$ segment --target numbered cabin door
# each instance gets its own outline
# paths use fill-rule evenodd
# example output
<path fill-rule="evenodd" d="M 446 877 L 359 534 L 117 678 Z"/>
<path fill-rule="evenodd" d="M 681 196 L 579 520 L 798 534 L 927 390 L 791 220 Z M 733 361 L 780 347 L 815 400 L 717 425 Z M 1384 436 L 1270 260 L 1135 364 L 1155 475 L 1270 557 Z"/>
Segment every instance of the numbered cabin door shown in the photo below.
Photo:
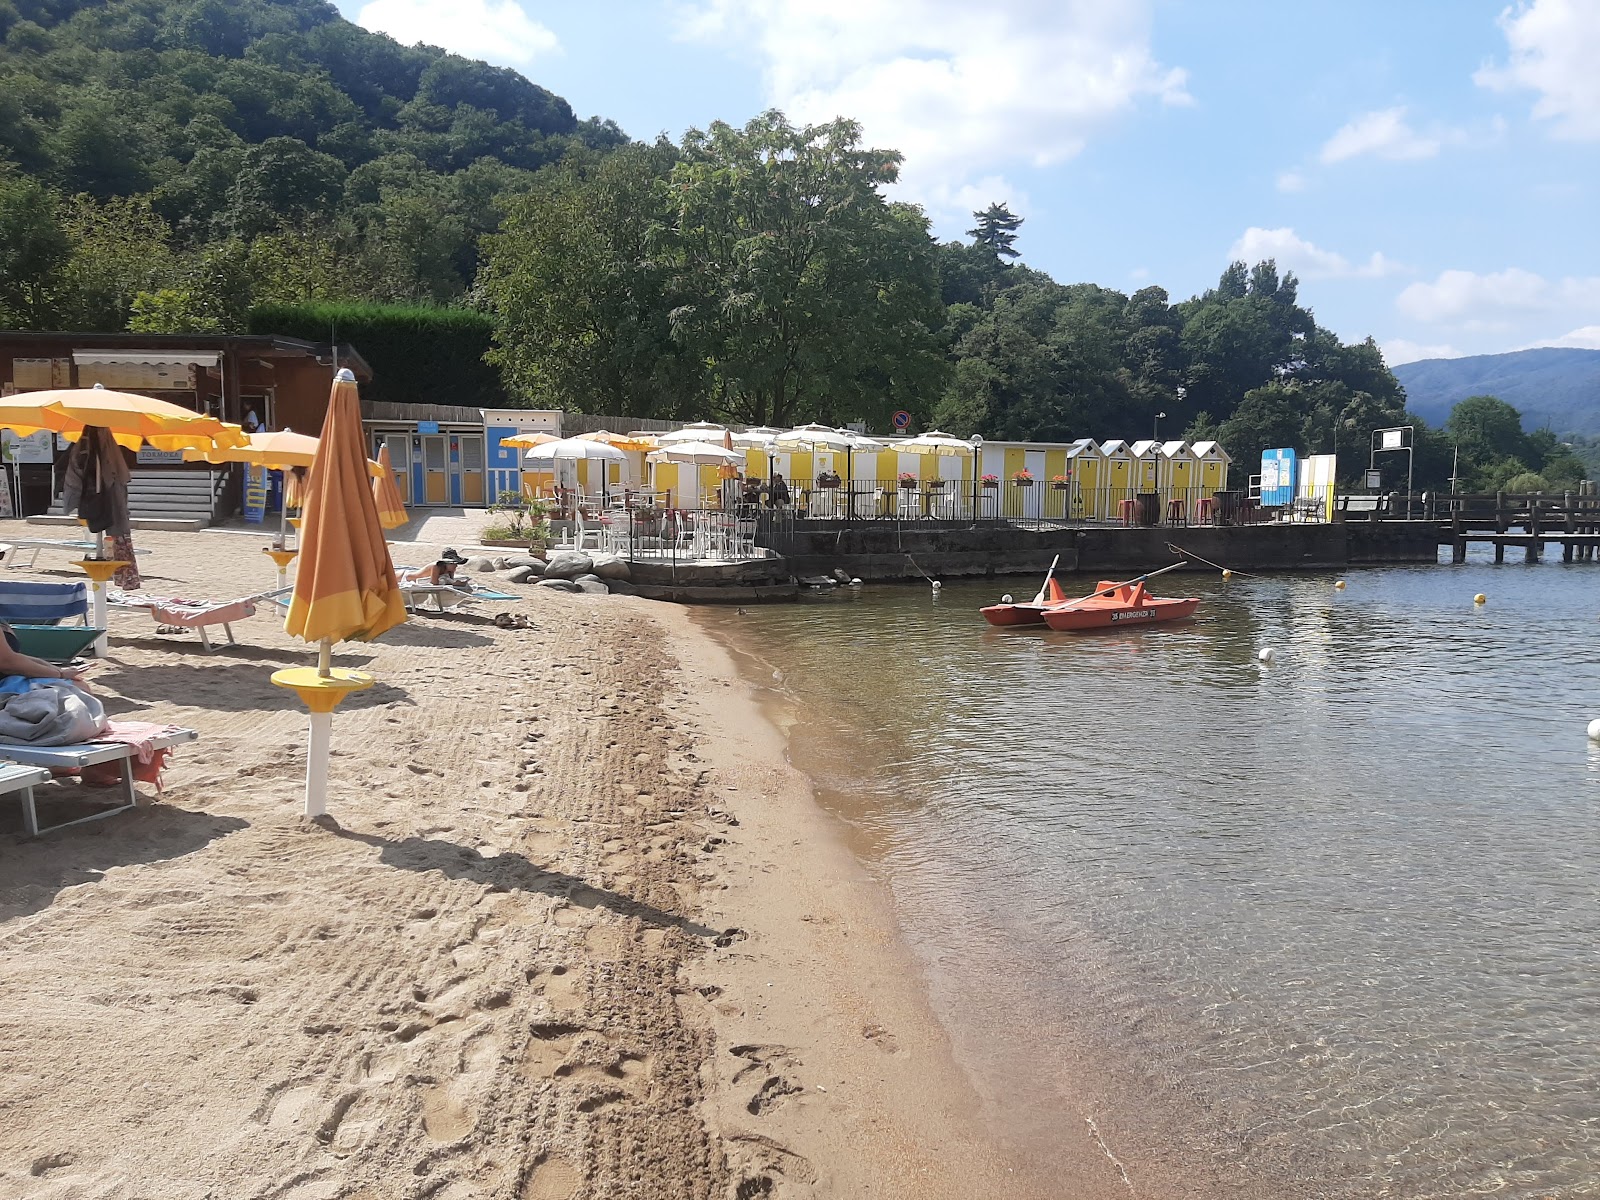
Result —
<path fill-rule="evenodd" d="M 460 472 L 461 478 L 460 489 L 462 505 L 481 508 L 485 503 L 485 470 L 484 437 L 480 434 L 463 433 L 458 435 L 459 439 Z"/>
<path fill-rule="evenodd" d="M 449 474 L 448 445 L 446 436 L 441 434 L 425 434 L 421 436 L 423 456 L 424 482 L 423 505 L 443 505 L 449 504 Z"/>
<path fill-rule="evenodd" d="M 403 502 L 408 506 L 416 503 L 412 493 L 412 483 L 410 466 L 411 456 L 411 438 L 405 433 L 389 433 L 382 435 L 382 445 L 387 447 L 395 481 Z"/>

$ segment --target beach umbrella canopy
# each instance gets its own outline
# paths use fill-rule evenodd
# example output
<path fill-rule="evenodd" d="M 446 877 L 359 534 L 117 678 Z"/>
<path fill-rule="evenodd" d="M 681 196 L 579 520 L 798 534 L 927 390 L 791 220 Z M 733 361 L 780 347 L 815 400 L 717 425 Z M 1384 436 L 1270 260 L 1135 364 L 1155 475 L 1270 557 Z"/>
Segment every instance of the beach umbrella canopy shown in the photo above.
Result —
<path fill-rule="evenodd" d="M 387 530 L 398 528 L 408 522 L 409 518 L 399 491 L 387 446 L 380 447 L 378 464 L 382 474 L 373 480 L 372 486 L 380 523 Z"/>
<path fill-rule="evenodd" d="M 609 461 L 625 461 L 626 455 L 622 450 L 603 442 L 571 438 L 546 443 L 529 450 L 524 457 L 525 463 L 530 465 L 553 464 L 556 459 L 573 460 L 583 459 Z"/>
<path fill-rule="evenodd" d="M 352 372 L 341 370 L 336 377 L 314 464 L 301 527 L 298 574 L 285 628 L 289 634 L 324 646 L 323 667 L 331 644 L 349 640 L 370 640 L 407 618 L 369 481 L 356 385 Z"/>
<path fill-rule="evenodd" d="M 640 438 L 629 435 L 615 434 L 604 430 L 578 435 L 573 440 L 593 441 L 608 445 L 626 452 L 639 452 L 654 449 L 656 444 L 653 439 Z"/>
<path fill-rule="evenodd" d="M 727 432 L 727 426 L 709 422 L 695 422 L 674 430 L 656 435 L 658 447 L 680 442 L 702 442 L 714 444 L 720 441 L 723 433 Z"/>
<path fill-rule="evenodd" d="M 913 438 L 889 443 L 886 448 L 905 453 L 948 456 L 973 454 L 976 448 L 970 443 L 938 430 L 930 430 Z"/>
<path fill-rule="evenodd" d="M 708 465 L 738 464 L 744 461 L 744 455 L 734 450 L 708 442 L 692 441 L 680 441 L 664 445 L 647 455 L 647 461 L 653 463 L 670 463 Z"/>
<path fill-rule="evenodd" d="M 548 443 L 561 440 L 558 436 L 540 432 L 533 433 L 520 433 L 500 439 L 500 447 L 527 450 Z"/>
<path fill-rule="evenodd" d="M 856 434 L 815 423 L 789 429 L 775 439 L 775 444 L 779 450 L 795 450 L 818 449 L 833 451 L 845 451 L 852 448 Z"/>
<path fill-rule="evenodd" d="M 764 427 L 760 427 L 730 434 L 735 448 L 754 449 L 769 452 L 774 448 L 774 440 L 785 431 Z"/>
<path fill-rule="evenodd" d="M 106 429 L 118 445 L 136 451 L 143 443 L 168 451 L 236 444 L 244 439 L 239 427 L 226 425 L 218 418 L 147 396 L 113 391 L 96 384 L 93 388 L 44 390 L 23 393 L 0 400 L 0 425 L 24 436 L 48 428 L 74 442 L 88 426 Z"/>
<path fill-rule="evenodd" d="M 319 438 L 287 430 L 247 434 L 242 444 L 231 446 L 184 450 L 184 458 L 188 461 L 203 461 L 215 464 L 235 462 L 261 466 L 271 470 L 287 470 L 297 467 L 309 467 L 313 464 L 319 445 Z M 368 474 L 377 480 L 384 472 L 379 462 L 367 459 Z"/>

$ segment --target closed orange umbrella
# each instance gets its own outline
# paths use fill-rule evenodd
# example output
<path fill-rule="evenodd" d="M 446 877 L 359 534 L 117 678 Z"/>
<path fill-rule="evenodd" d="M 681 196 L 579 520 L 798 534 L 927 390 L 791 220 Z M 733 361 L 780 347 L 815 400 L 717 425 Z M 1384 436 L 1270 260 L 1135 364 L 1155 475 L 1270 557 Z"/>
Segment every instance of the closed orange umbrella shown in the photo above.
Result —
<path fill-rule="evenodd" d="M 387 445 L 380 448 L 378 462 L 383 472 L 373 480 L 372 485 L 380 522 L 384 529 L 395 529 L 407 523 L 409 519 L 397 485 Z"/>
<path fill-rule="evenodd" d="M 333 710 L 347 693 L 372 686 L 372 677 L 362 672 L 331 669 L 331 647 L 336 641 L 369 640 L 406 620 L 406 612 L 379 519 L 377 502 L 369 484 L 356 385 L 351 371 L 341 369 L 336 376 L 311 475 L 302 521 L 299 567 L 286 625 L 289 634 L 319 644 L 319 666 L 278 671 L 271 678 L 275 685 L 294 690 L 311 711 L 305 806 L 308 818 L 324 814 Z"/>
<path fill-rule="evenodd" d="M 349 640 L 370 640 L 406 619 L 406 612 L 382 530 L 376 500 L 369 485 L 357 393 L 353 374 L 342 369 L 334 384 L 311 475 L 310 491 L 302 518 L 298 575 L 285 629 L 292 635 L 324 644 Z"/>

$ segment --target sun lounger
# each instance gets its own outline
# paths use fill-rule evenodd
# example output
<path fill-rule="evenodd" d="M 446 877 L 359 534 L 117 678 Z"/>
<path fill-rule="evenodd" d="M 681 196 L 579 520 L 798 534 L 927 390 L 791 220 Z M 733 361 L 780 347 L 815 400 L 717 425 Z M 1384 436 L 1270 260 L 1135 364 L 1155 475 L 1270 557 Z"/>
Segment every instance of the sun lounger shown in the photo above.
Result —
<path fill-rule="evenodd" d="M 51 777 L 49 771 L 42 768 L 15 763 L 0 764 L 0 796 L 20 791 L 23 806 L 24 820 L 29 836 L 37 836 L 38 828 L 33 789 L 38 784 L 48 782 Z"/>
<path fill-rule="evenodd" d="M 97 541 L 64 540 L 60 539 L 21 539 L 3 543 L 7 548 L 0 554 L 5 566 L 31 568 L 42 550 L 57 550 L 66 551 L 82 557 L 96 553 Z M 27 562 L 20 562 L 21 551 L 32 550 Z"/>
<path fill-rule="evenodd" d="M 13 625 L 49 625 L 74 617 L 81 618 L 86 625 L 89 608 L 88 582 L 0 581 L 0 619 Z"/>
<path fill-rule="evenodd" d="M 231 600 L 208 600 L 204 601 L 148 596 L 111 589 L 107 602 L 114 607 L 146 609 L 158 624 L 194 629 L 199 633 L 205 652 L 215 651 L 205 627 L 211 625 L 222 625 L 228 646 L 237 644 L 230 624 L 254 615 L 256 603 L 267 602 L 278 604 L 294 590 L 291 586 Z"/>
<path fill-rule="evenodd" d="M 88 626 L 13 625 L 13 631 L 17 638 L 19 652 L 55 664 L 67 663 L 84 653 L 106 630 Z"/>
<path fill-rule="evenodd" d="M 41 746 L 0 744 L 0 759 L 50 771 L 77 771 L 101 763 L 116 762 L 120 764 L 123 787 L 122 802 L 95 812 L 89 816 L 42 827 L 38 823 L 34 797 L 30 783 L 23 792 L 25 826 L 30 836 L 114 815 L 137 806 L 133 768 L 135 747 L 125 742 L 90 742 L 63 746 Z M 174 727 L 153 736 L 150 743 L 158 750 L 197 740 L 198 734 L 193 730 Z"/>
<path fill-rule="evenodd" d="M 435 612 L 455 611 L 474 601 L 506 602 L 519 600 L 520 596 L 482 588 L 423 583 L 419 581 L 400 578 L 398 582 L 406 609 L 416 611 L 424 611 L 428 600 L 432 599 Z M 409 568 L 398 568 L 397 573 L 403 572 Z"/>

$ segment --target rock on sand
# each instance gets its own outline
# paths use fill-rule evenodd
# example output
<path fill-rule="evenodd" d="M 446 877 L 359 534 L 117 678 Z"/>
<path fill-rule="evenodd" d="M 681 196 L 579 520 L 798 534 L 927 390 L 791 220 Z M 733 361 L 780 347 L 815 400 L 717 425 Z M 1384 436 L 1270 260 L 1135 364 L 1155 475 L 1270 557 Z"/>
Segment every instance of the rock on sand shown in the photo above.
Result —
<path fill-rule="evenodd" d="M 632 577 L 629 564 L 615 554 L 604 553 L 593 556 L 591 566 L 592 573 L 603 580 L 626 580 Z"/>
<path fill-rule="evenodd" d="M 546 578 L 539 581 L 538 586 L 564 592 L 575 593 L 584 590 L 583 586 L 563 578 Z"/>
<path fill-rule="evenodd" d="M 560 551 L 552 554 L 545 566 L 544 576 L 548 579 L 571 579 L 577 576 L 591 572 L 593 565 L 593 561 L 590 556 L 576 551 Z"/>

